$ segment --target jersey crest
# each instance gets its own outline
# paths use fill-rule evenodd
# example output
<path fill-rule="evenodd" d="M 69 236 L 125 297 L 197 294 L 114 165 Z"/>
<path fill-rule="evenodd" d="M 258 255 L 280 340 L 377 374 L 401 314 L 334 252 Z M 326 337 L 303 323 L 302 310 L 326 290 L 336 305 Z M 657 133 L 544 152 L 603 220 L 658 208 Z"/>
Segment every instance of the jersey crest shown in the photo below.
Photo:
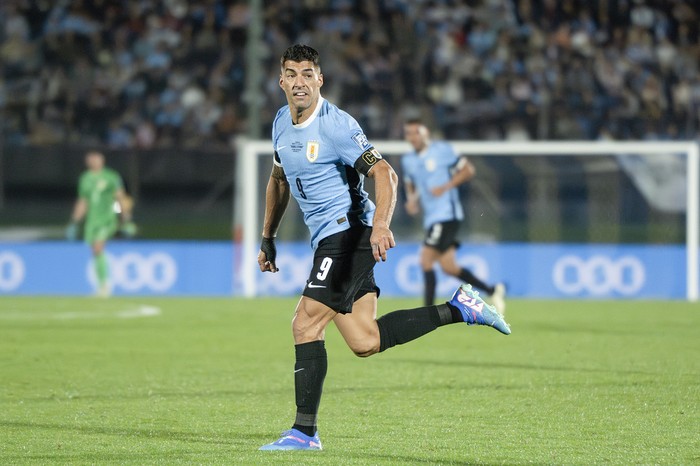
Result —
<path fill-rule="evenodd" d="M 310 162 L 315 162 L 318 157 L 319 153 L 320 143 L 317 141 L 311 140 L 307 142 L 306 158 Z"/>

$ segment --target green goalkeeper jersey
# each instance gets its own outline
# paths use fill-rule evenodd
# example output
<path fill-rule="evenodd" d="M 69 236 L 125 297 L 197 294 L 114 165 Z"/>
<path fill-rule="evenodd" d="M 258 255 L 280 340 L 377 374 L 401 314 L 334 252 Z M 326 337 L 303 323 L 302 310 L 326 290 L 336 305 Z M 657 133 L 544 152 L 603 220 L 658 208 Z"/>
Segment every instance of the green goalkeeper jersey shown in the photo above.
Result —
<path fill-rule="evenodd" d="M 115 171 L 106 167 L 97 172 L 91 171 L 87 171 L 82 174 L 79 180 L 78 194 L 80 198 L 85 199 L 88 207 L 86 219 L 86 225 L 116 225 L 116 214 L 114 209 L 114 205 L 117 191 L 123 188 L 123 183 L 119 174 Z"/>

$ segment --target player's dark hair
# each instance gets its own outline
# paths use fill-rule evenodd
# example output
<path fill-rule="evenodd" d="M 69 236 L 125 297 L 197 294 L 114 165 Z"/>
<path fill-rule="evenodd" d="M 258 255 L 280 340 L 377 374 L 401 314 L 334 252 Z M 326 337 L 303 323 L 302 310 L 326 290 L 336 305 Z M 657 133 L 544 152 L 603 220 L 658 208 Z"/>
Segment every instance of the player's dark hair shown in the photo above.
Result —
<path fill-rule="evenodd" d="M 319 54 L 316 50 L 309 46 L 301 44 L 295 44 L 286 49 L 280 60 L 280 66 L 284 67 L 285 61 L 290 60 L 296 62 L 311 61 L 314 65 L 314 66 L 320 70 L 320 58 Z"/>

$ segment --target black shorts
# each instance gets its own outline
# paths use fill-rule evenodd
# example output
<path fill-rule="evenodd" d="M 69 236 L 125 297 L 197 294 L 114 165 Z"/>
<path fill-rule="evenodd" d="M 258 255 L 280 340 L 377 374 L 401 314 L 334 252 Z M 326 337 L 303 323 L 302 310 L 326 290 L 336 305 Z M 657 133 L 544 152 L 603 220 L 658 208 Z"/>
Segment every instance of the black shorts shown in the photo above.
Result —
<path fill-rule="evenodd" d="M 456 240 L 461 222 L 456 220 L 443 222 L 433 224 L 427 229 L 424 241 L 424 245 L 435 249 L 442 253 L 446 251 L 451 247 L 459 248 L 459 242 Z"/>
<path fill-rule="evenodd" d="M 370 242 L 371 228 L 360 225 L 345 231 L 334 234 L 321 240 L 315 252 L 313 266 L 302 294 L 326 305 L 339 313 L 345 314 L 351 312 L 353 303 L 368 293 L 376 292 L 379 297 L 379 290 L 374 279 L 373 268 L 376 262 L 373 256 Z"/>

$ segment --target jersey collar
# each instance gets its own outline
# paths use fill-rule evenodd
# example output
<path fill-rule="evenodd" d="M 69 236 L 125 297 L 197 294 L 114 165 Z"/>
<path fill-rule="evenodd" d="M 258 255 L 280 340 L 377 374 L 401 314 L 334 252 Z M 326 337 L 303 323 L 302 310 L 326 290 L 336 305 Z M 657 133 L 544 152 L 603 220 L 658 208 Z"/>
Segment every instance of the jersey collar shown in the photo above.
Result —
<path fill-rule="evenodd" d="M 322 105 L 325 99 L 320 95 L 317 104 L 313 112 L 307 120 L 302 123 L 298 124 L 293 124 L 292 126 L 297 129 L 302 129 L 308 127 L 315 119 L 320 111 Z"/>

